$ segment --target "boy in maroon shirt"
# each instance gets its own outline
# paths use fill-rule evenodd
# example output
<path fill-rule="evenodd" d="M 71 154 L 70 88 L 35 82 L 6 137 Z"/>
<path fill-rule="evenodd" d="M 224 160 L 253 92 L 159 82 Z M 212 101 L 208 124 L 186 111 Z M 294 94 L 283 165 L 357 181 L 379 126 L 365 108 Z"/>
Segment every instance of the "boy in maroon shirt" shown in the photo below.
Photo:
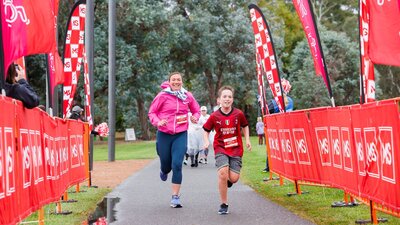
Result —
<path fill-rule="evenodd" d="M 215 154 L 216 165 L 218 169 L 218 185 L 221 203 L 218 213 L 222 215 L 228 213 L 227 188 L 230 187 L 239 180 L 240 174 L 240 170 L 242 166 L 243 144 L 241 134 L 241 130 L 243 130 L 247 149 L 251 152 L 251 145 L 249 137 L 249 130 L 248 123 L 242 111 L 233 107 L 232 108 L 233 101 L 234 89 L 229 86 L 222 86 L 218 92 L 218 99 L 221 105 L 220 109 L 212 113 L 207 121 L 203 126 L 204 132 L 204 148 L 209 148 L 209 133 L 214 128 L 216 132 L 213 145 Z"/>

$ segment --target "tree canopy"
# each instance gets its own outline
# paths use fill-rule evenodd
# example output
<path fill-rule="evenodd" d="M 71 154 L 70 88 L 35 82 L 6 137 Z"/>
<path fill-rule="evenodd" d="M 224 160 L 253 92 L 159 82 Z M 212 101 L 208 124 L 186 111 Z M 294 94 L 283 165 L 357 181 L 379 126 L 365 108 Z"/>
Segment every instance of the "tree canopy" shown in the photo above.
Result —
<path fill-rule="evenodd" d="M 117 4 L 116 45 L 116 107 L 117 129 L 122 130 L 129 127 L 134 127 L 138 137 L 145 139 L 153 138 L 155 129 L 150 126 L 147 116 L 147 110 L 154 96 L 161 90 L 160 85 L 167 77 L 170 72 L 179 71 L 183 73 L 184 86 L 192 92 L 201 105 L 206 105 L 209 109 L 216 105 L 216 92 L 223 85 L 230 85 L 236 88 L 234 105 L 244 111 L 250 122 L 250 129 L 254 129 L 259 110 L 256 98 L 257 88 L 254 39 L 249 12 L 247 7 L 250 2 L 243 0 L 228 1 L 224 0 L 189 1 L 175 0 L 164 1 L 132 0 L 118 0 Z M 337 105 L 355 104 L 359 101 L 359 61 L 357 0 L 345 1 L 311 0 L 318 25 L 322 46 L 335 100 Z M 302 27 L 291 1 L 268 0 L 257 3 L 264 13 L 271 30 L 279 65 L 281 77 L 288 79 L 292 85 L 291 96 L 294 100 L 295 109 L 311 108 L 330 105 L 326 88 L 321 78 L 315 75 L 313 64 Z M 108 93 L 108 0 L 95 0 L 94 51 L 94 123 L 98 124 L 107 120 Z M 376 66 L 378 91 L 377 99 L 400 96 L 399 77 L 400 69 L 388 66 Z M 28 57 L 28 76 L 32 84 L 42 97 L 41 104 L 45 102 L 45 65 L 44 56 Z M 59 51 L 63 51 L 66 22 L 74 1 L 60 1 L 59 24 Z M 78 88 L 77 98 L 83 99 L 83 88 Z"/>

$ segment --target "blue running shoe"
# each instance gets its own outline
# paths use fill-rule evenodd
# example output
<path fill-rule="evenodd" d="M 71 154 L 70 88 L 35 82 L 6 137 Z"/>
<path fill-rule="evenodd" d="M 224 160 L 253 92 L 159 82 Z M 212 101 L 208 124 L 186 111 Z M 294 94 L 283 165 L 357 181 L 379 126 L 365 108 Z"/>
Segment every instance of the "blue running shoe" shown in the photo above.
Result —
<path fill-rule="evenodd" d="M 169 205 L 173 208 L 182 208 L 182 206 L 180 202 L 180 196 L 178 195 L 172 195 L 171 204 Z"/>
<path fill-rule="evenodd" d="M 228 209 L 228 205 L 224 203 L 223 202 L 220 206 L 220 208 L 218 212 L 218 214 L 223 215 L 227 214 L 229 213 Z"/>
<path fill-rule="evenodd" d="M 164 173 L 161 171 L 160 172 L 160 178 L 162 181 L 166 181 L 168 177 L 168 174 Z"/>

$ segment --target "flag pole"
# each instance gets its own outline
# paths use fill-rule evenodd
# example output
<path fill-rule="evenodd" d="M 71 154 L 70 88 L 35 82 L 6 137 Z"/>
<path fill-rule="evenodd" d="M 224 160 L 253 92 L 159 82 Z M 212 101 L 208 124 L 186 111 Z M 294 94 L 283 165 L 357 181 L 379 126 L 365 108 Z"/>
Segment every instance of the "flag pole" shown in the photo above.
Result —
<path fill-rule="evenodd" d="M 115 102 L 115 36 L 116 32 L 115 28 L 116 24 L 116 5 L 115 0 L 109 0 L 109 72 L 108 76 L 109 80 L 108 97 L 108 108 L 109 126 L 108 149 L 108 161 L 111 162 L 115 161 Z"/>

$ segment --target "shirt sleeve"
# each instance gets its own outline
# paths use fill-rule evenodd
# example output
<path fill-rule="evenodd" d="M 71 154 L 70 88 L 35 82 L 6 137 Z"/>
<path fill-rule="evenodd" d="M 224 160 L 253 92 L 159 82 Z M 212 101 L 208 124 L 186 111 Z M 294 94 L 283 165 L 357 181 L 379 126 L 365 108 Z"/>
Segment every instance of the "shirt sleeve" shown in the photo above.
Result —
<path fill-rule="evenodd" d="M 241 127 L 245 127 L 248 126 L 248 122 L 243 112 L 241 110 L 240 112 L 239 116 L 240 114 Z"/>
<path fill-rule="evenodd" d="M 213 120 L 214 122 L 214 117 L 212 113 L 209 118 L 207 120 L 203 126 L 203 129 L 207 132 L 211 132 L 214 127 Z"/>

